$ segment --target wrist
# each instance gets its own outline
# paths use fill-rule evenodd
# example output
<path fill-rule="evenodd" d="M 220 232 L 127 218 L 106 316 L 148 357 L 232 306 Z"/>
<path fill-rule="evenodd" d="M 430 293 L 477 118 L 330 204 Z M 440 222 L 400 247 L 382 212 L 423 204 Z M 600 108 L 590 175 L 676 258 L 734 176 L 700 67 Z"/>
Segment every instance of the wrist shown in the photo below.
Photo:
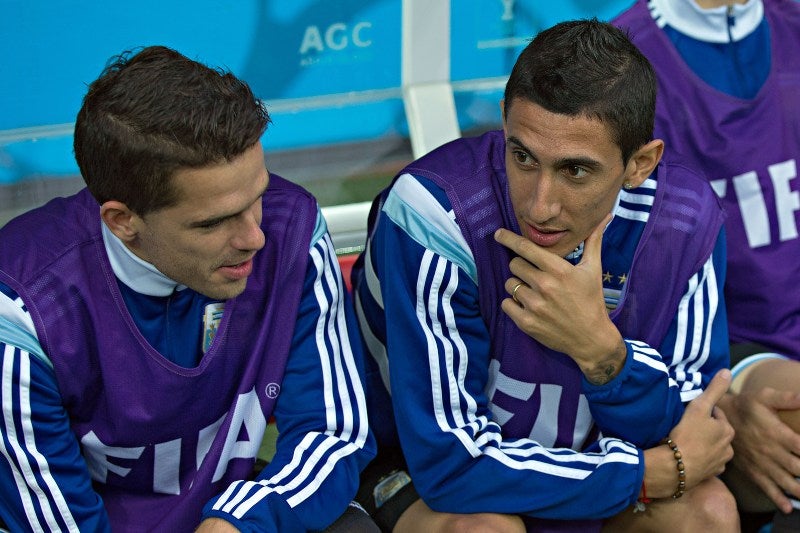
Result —
<path fill-rule="evenodd" d="M 684 493 L 686 489 L 686 485 L 685 466 L 682 459 L 682 455 L 676 443 L 672 439 L 668 437 L 665 442 L 672 452 L 676 463 L 676 470 L 678 478 L 678 482 L 672 496 L 673 499 L 680 498 Z"/>
<path fill-rule="evenodd" d="M 619 333 L 617 333 L 615 341 L 606 348 L 596 348 L 592 357 L 585 357 L 581 360 L 575 359 L 587 380 L 594 385 L 603 385 L 611 381 L 620 373 L 624 366 L 627 359 L 627 346 Z"/>
<path fill-rule="evenodd" d="M 667 448 L 659 445 L 644 451 L 645 473 L 643 482 L 647 487 L 649 497 L 655 499 L 667 498 L 671 495 L 675 485 L 674 462 L 671 451 Z"/>
<path fill-rule="evenodd" d="M 681 497 L 676 495 L 681 490 L 685 490 L 685 468 L 678 469 L 679 465 L 675 453 L 672 448 L 664 443 L 644 451 L 645 465 L 645 474 L 643 482 L 647 488 L 647 497 L 654 499 Z M 681 456 L 681 467 L 683 466 Z M 684 472 L 682 477 L 680 471 Z"/>

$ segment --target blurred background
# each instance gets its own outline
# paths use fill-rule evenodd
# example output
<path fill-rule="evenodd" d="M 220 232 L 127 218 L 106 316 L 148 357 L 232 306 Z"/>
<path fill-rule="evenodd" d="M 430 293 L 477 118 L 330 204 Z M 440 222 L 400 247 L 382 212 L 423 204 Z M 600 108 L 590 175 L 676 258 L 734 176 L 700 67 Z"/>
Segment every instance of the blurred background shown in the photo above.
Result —
<path fill-rule="evenodd" d="M 631 5 L 633 0 L 294 0 L 223 0 L 111 2 L 96 0 L 0 0 L 0 227 L 12 217 L 57 196 L 71 194 L 83 186 L 72 152 L 73 122 L 88 84 L 98 76 L 111 56 L 146 45 L 163 44 L 205 64 L 222 67 L 247 81 L 266 105 L 273 121 L 262 139 L 269 170 L 307 187 L 320 200 L 340 254 L 356 252 L 363 242 L 369 201 L 407 163 L 448 140 L 500 127 L 499 99 L 515 58 L 534 34 L 564 19 L 594 17 L 607 21 Z"/>

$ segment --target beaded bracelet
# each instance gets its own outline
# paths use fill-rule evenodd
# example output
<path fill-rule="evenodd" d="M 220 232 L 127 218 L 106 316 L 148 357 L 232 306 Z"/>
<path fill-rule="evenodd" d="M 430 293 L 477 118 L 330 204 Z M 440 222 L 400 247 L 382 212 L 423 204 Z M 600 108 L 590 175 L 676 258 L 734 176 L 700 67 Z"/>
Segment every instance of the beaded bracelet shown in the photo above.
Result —
<path fill-rule="evenodd" d="M 676 463 L 678 474 L 678 484 L 676 489 L 672 496 L 673 500 L 679 498 L 684 494 L 686 486 L 685 468 L 682 459 L 682 455 L 678 447 L 671 438 L 667 438 L 665 442 L 670 448 L 672 450 Z"/>

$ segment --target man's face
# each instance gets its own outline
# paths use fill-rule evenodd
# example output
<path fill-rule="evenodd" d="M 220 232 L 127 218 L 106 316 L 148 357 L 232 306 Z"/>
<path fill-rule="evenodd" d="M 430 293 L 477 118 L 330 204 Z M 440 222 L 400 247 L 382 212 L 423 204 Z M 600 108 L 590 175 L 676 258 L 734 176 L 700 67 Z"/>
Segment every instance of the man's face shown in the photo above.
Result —
<path fill-rule="evenodd" d="M 581 116 L 573 117 L 552 113 L 527 100 L 515 99 L 504 119 L 504 132 L 507 145 L 505 159 L 512 205 L 523 236 L 562 257 L 572 252 L 591 232 L 611 210 L 626 177 L 619 147 L 613 141 L 604 123 Z"/>
<path fill-rule="evenodd" d="M 262 215 L 261 197 L 265 192 L 269 179 L 260 142 L 232 161 L 214 164 L 196 169 L 180 169 L 173 175 L 172 182 L 179 199 L 177 204 L 140 217 L 134 215 L 133 223 L 138 233 L 129 246 L 139 257 L 151 263 L 171 279 L 209 297 L 223 300 L 235 297 L 243 291 L 253 266 L 253 256 L 264 246 L 265 238 L 260 226 Z"/>

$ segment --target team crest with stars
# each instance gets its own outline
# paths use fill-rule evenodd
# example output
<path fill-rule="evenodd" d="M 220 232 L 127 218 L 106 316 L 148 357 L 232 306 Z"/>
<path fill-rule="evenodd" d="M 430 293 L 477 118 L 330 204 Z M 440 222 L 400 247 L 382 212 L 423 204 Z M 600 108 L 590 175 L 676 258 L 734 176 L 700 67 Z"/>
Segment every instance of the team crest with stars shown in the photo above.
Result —
<path fill-rule="evenodd" d="M 616 309 L 622 296 L 625 285 L 627 281 L 627 273 L 615 274 L 609 271 L 603 271 L 603 291 L 606 308 L 610 311 Z"/>

